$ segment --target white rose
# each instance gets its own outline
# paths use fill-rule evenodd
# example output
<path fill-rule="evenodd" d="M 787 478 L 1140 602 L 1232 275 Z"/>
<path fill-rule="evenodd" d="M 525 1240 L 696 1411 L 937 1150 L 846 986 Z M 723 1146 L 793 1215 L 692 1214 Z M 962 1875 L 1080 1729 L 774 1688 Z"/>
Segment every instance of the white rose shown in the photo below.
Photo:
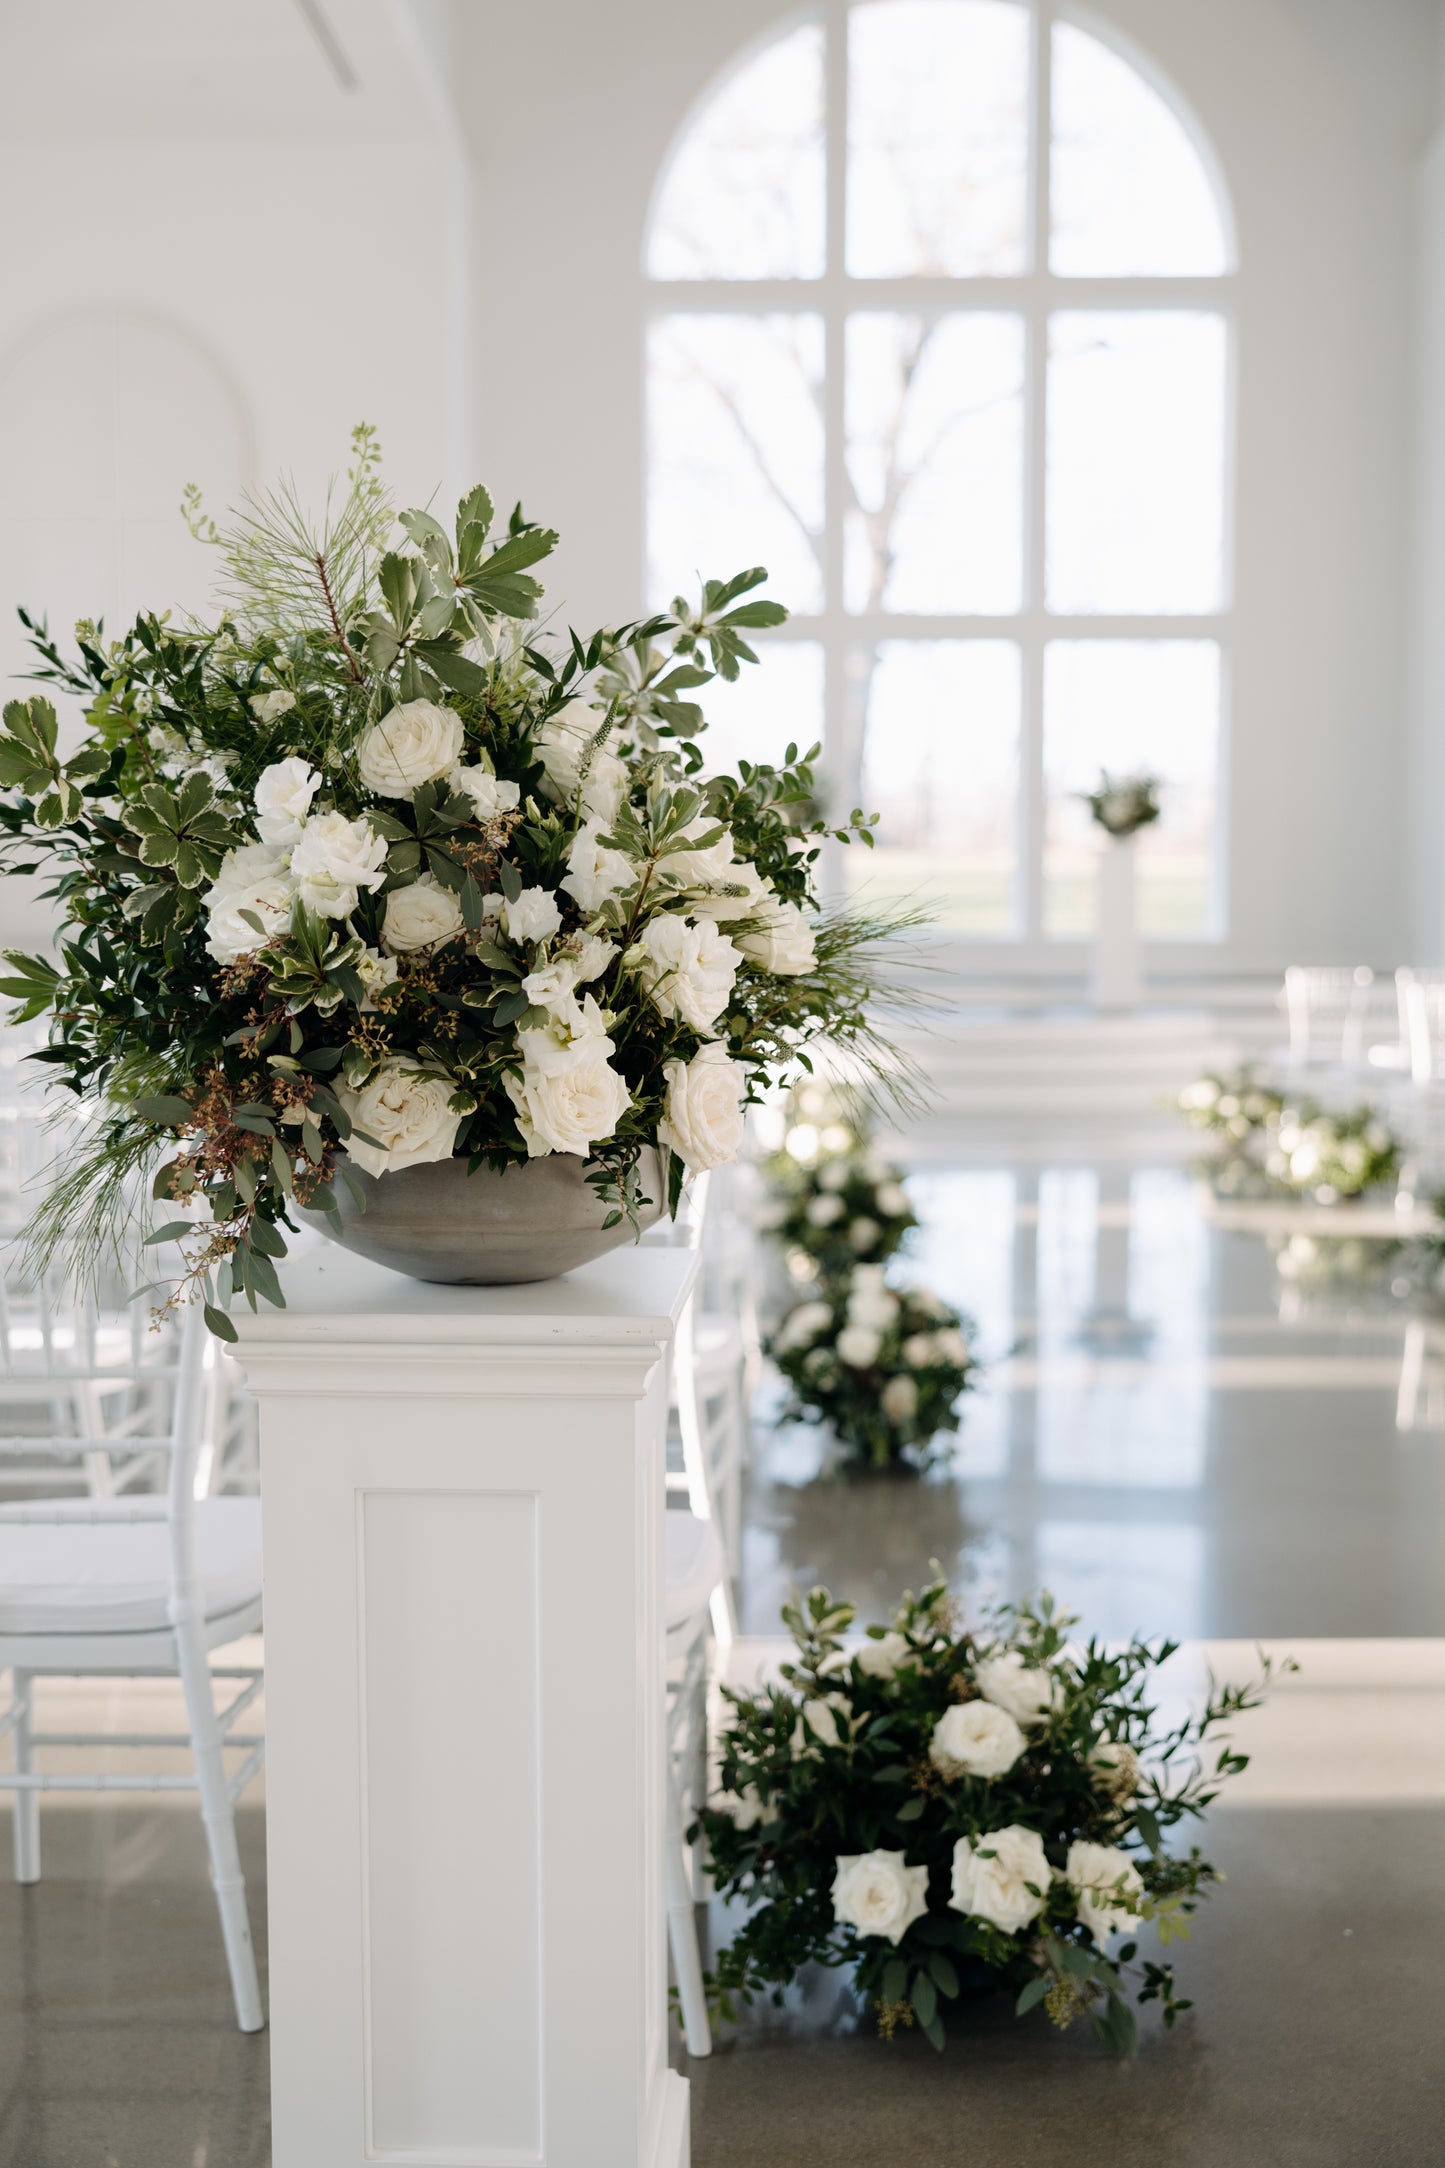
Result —
<path fill-rule="evenodd" d="M 869 1286 L 860 1289 L 855 1287 L 848 1297 L 847 1312 L 850 1323 L 885 1331 L 897 1318 L 901 1307 L 898 1297 L 887 1290 Z"/>
<path fill-rule="evenodd" d="M 364 1009 L 374 1008 L 376 995 L 384 991 L 397 981 L 399 968 L 395 959 L 367 946 L 357 958 L 353 967 L 366 990 L 367 999 L 362 1005 Z"/>
<path fill-rule="evenodd" d="M 912 1334 L 903 1340 L 901 1350 L 903 1359 L 911 1368 L 929 1367 L 936 1359 L 935 1338 L 930 1334 Z"/>
<path fill-rule="evenodd" d="M 898 1218 L 907 1216 L 910 1211 L 909 1201 L 906 1193 L 900 1185 L 891 1182 L 880 1185 L 875 1194 L 875 1209 L 886 1218 Z"/>
<path fill-rule="evenodd" d="M 878 1264 L 859 1264 L 853 1267 L 850 1276 L 850 1289 L 856 1294 L 881 1292 L 886 1288 L 886 1268 Z"/>
<path fill-rule="evenodd" d="M 849 1241 L 852 1247 L 861 1251 L 871 1247 L 882 1231 L 879 1222 L 867 1217 L 859 1217 L 851 1222 L 847 1231 Z"/>
<path fill-rule="evenodd" d="M 850 1368 L 867 1369 L 876 1361 L 882 1346 L 881 1334 L 869 1327 L 850 1325 L 839 1333 L 836 1343 L 836 1351 L 840 1360 Z"/>
<path fill-rule="evenodd" d="M 826 1191 L 840 1191 L 847 1187 L 852 1173 L 848 1160 L 837 1159 L 825 1163 L 820 1169 L 817 1176 L 818 1187 Z"/>
<path fill-rule="evenodd" d="M 228 851 L 204 900 L 207 917 L 207 950 L 217 962 L 228 965 L 287 929 L 295 888 L 287 869 L 287 852 L 264 844 L 251 844 Z M 265 932 L 260 933 L 240 915 L 248 911 L 261 921 Z"/>
<path fill-rule="evenodd" d="M 929 1746 L 930 1759 L 946 1779 L 968 1776 L 988 1779 L 1008 1773 L 1024 1751 L 1027 1743 L 1022 1730 L 1009 1714 L 988 1701 L 978 1700 L 950 1707 L 937 1722 Z"/>
<path fill-rule="evenodd" d="M 425 699 L 417 699 L 394 707 L 364 731 L 357 750 L 358 773 L 364 785 L 378 795 L 409 798 L 418 786 L 446 775 L 455 767 L 463 750 L 464 734 L 461 720 L 454 712 Z"/>
<path fill-rule="evenodd" d="M 837 1693 L 806 1699 L 803 1703 L 793 1737 L 792 1750 L 795 1756 L 804 1755 L 812 1751 L 810 1737 L 826 1747 L 837 1748 L 842 1744 L 838 1723 L 838 1713 L 851 1714 L 850 1706 L 845 1696 Z"/>
<path fill-rule="evenodd" d="M 937 1295 L 924 1288 L 910 1288 L 907 1292 L 911 1307 L 926 1316 L 942 1320 L 950 1315 L 948 1307 Z M 881 1275 L 883 1267 L 867 1268 L 855 1268 L 854 1279 L 855 1285 L 861 1273 L 866 1269 L 877 1270 Z"/>
<path fill-rule="evenodd" d="M 509 938 L 517 942 L 547 940 L 560 929 L 561 915 L 555 897 L 540 885 L 522 889 L 516 899 L 504 901 L 501 916 L 502 926 Z"/>
<path fill-rule="evenodd" d="M 625 1082 L 608 1063 L 615 1044 L 605 1031 L 595 1000 L 589 996 L 579 1006 L 574 997 L 554 1014 L 546 1027 L 518 1032 L 518 1044 L 523 1060 L 523 1076 L 510 1073 L 503 1079 L 531 1157 L 555 1151 L 586 1156 L 591 1144 L 610 1136 L 631 1102 Z"/>
<path fill-rule="evenodd" d="M 969 1344 L 963 1333 L 954 1327 L 946 1327 L 934 1335 L 935 1354 L 938 1359 L 962 1368 L 968 1364 L 970 1357 Z"/>
<path fill-rule="evenodd" d="M 746 1131 L 743 1103 L 748 1072 L 728 1056 L 723 1046 L 715 1041 L 704 1045 L 687 1064 L 674 1059 L 663 1066 L 667 1093 L 664 1114 L 658 1128 L 659 1140 L 683 1159 L 689 1168 L 699 1172 L 737 1160 Z"/>
<path fill-rule="evenodd" d="M 688 888 L 703 888 L 719 882 L 732 882 L 737 871 L 733 861 L 732 833 L 713 816 L 704 812 L 695 817 L 680 832 L 679 841 L 686 839 L 690 842 L 708 835 L 716 839 L 702 847 L 669 850 L 658 860 L 658 871 L 672 876 Z M 715 909 L 709 915 L 717 917 Z"/>
<path fill-rule="evenodd" d="M 394 891 L 387 897 L 381 937 L 392 953 L 411 953 L 449 940 L 462 930 L 463 916 L 458 896 L 427 873 L 408 886 Z"/>
<path fill-rule="evenodd" d="M 778 1347 L 784 1351 L 804 1346 L 830 1327 L 832 1322 L 832 1310 L 828 1304 L 817 1301 L 801 1303 L 786 1318 L 777 1336 Z"/>
<path fill-rule="evenodd" d="M 579 828 L 568 852 L 568 873 L 561 882 L 562 889 L 573 897 L 581 910 L 589 915 L 599 910 L 612 896 L 632 888 L 637 878 L 637 868 L 624 853 L 603 846 L 600 840 L 601 828 L 596 821 L 587 821 Z"/>
<path fill-rule="evenodd" d="M 919 1396 L 916 1382 L 908 1375 L 896 1375 L 888 1380 L 880 1394 L 880 1407 L 891 1423 L 898 1425 L 910 1422 L 917 1413 Z"/>
<path fill-rule="evenodd" d="M 596 746 L 588 757 L 588 748 L 603 722 L 599 713 L 589 708 L 574 706 L 544 725 L 534 740 L 534 752 L 544 768 L 549 794 L 561 803 L 578 804 L 583 815 L 605 828 L 615 817 L 631 778 L 626 764 L 603 746 Z"/>
<path fill-rule="evenodd" d="M 738 931 L 733 937 L 744 956 L 764 970 L 776 975 L 801 975 L 813 969 L 816 961 L 816 948 L 814 934 L 801 908 L 795 903 L 777 900 L 757 914 L 756 922 Z"/>
<path fill-rule="evenodd" d="M 838 1923 L 853 1926 L 860 1934 L 884 1936 L 897 1945 L 909 1926 L 927 1911 L 927 1866 L 906 1866 L 904 1853 L 877 1849 L 865 1855 L 838 1856 L 832 1894 L 834 1917 Z"/>
<path fill-rule="evenodd" d="M 733 861 L 723 868 L 714 889 L 691 897 L 689 908 L 694 915 L 709 917 L 723 924 L 754 916 L 775 899 L 775 891 L 748 861 Z M 690 854 L 693 858 L 711 856 L 706 853 Z"/>
<path fill-rule="evenodd" d="M 406 1057 L 388 1057 L 371 1081 L 358 1092 L 337 1083 L 333 1088 L 356 1128 L 377 1140 L 373 1146 L 353 1135 L 346 1144 L 349 1157 L 365 1172 L 373 1175 L 450 1158 L 461 1116 L 448 1109 L 453 1087 L 447 1079 L 420 1073 Z"/>
<path fill-rule="evenodd" d="M 842 1202 L 835 1194 L 825 1193 L 813 1198 L 806 1207 L 805 1217 L 810 1225 L 822 1229 L 834 1224 L 844 1216 L 845 1208 Z"/>
<path fill-rule="evenodd" d="M 1133 1746 L 1124 1741 L 1106 1740 L 1099 1743 L 1090 1753 L 1087 1759 L 1093 1781 L 1112 1801 L 1121 1802 L 1133 1796 L 1138 1789 L 1140 1777 L 1140 1759 Z"/>
<path fill-rule="evenodd" d="M 709 1034 L 730 997 L 740 959 L 736 950 L 710 920 L 695 926 L 679 914 L 657 914 L 644 929 L 640 945 L 644 953 L 640 974 L 642 982 L 662 1016 L 676 1016 L 701 1034 Z"/>
<path fill-rule="evenodd" d="M 1028 1667 L 1019 1651 L 1009 1650 L 978 1663 L 975 1668 L 975 1681 L 986 1700 L 1007 1712 L 1019 1724 L 1025 1727 L 1043 1722 L 1062 1700 L 1062 1690 L 1056 1678 L 1047 1669 Z"/>
<path fill-rule="evenodd" d="M 253 796 L 257 816 L 256 827 L 262 842 L 273 845 L 293 845 L 300 837 L 314 796 L 321 783 L 321 776 L 302 758 L 292 757 L 266 767 L 258 778 Z"/>
<path fill-rule="evenodd" d="M 297 704 L 296 694 L 286 689 L 277 689 L 252 696 L 249 703 L 253 713 L 260 721 L 268 723 L 295 708 Z"/>
<path fill-rule="evenodd" d="M 477 819 L 486 822 L 515 809 L 520 803 L 520 787 L 515 781 L 499 778 L 481 764 L 457 769 L 451 779 L 455 788 L 470 799 Z"/>
<path fill-rule="evenodd" d="M 905 1635 L 891 1630 L 880 1637 L 868 1637 L 857 1651 L 855 1658 L 859 1668 L 868 1676 L 881 1679 L 892 1679 L 903 1664 L 916 1661 L 915 1655 Z"/>
<path fill-rule="evenodd" d="M 303 900 L 310 909 L 328 917 L 344 917 L 356 907 L 360 889 L 375 890 L 383 883 L 387 842 L 364 819 L 350 820 L 338 811 L 309 817 L 291 854 L 291 871 Z"/>
<path fill-rule="evenodd" d="M 1076 1900 L 1078 1915 L 1101 1946 L 1112 1931 L 1129 1932 L 1139 1926 L 1139 1915 L 1132 1910 L 1131 1900 L 1143 1895 L 1143 1884 L 1136 1864 L 1120 1849 L 1078 1839 L 1069 1848 L 1065 1868 L 1065 1879 Z"/>
<path fill-rule="evenodd" d="M 1012 1935 L 1033 1921 L 1044 1907 L 1052 1878 L 1040 1834 L 1015 1824 L 980 1836 L 977 1840 L 959 1839 L 953 1855 L 951 1908 L 994 1925 Z"/>
<path fill-rule="evenodd" d="M 736 1793 L 721 1793 L 709 1802 L 714 1811 L 727 1813 L 740 1831 L 750 1829 L 767 1818 L 769 1811 L 754 1785 L 745 1785 Z"/>

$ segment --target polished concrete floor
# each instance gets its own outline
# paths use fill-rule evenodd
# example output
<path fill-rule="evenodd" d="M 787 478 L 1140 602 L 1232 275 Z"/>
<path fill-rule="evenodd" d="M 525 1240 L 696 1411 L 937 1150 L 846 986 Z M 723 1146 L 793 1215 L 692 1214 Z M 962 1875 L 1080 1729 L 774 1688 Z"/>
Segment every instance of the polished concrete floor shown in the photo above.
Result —
<path fill-rule="evenodd" d="M 975 2005 L 940 2059 L 915 2037 L 887 2047 L 869 2036 L 836 1976 L 826 1975 L 723 2035 L 711 2060 L 691 2065 L 695 2168 L 1134 2168 L 1445 2168 L 1439 2044 L 1445 2008 L 1445 1783 L 1417 1736 L 1445 1711 L 1445 1677 L 1428 1637 L 1445 1635 L 1445 1388 L 1433 1333 L 1424 1347 L 1370 1296 L 1283 1283 L 1262 1240 L 1211 1229 L 1177 1168 L 932 1164 L 913 1181 L 929 1229 L 918 1271 L 976 1315 L 988 1370 L 953 1455 L 923 1479 L 842 1479 L 810 1431 L 762 1431 L 745 1509 L 744 1631 L 770 1634 L 786 1590 L 823 1578 L 875 1619 L 938 1557 L 973 1602 L 1048 1585 L 1104 1635 L 1142 1631 L 1215 1642 L 1310 1640 L 1333 1653 L 1319 1693 L 1282 1706 L 1269 1784 L 1211 1824 L 1208 1849 L 1229 1873 L 1179 1963 L 1197 2010 L 1128 2066 L 1103 2057 L 1088 2038 Z M 266 2168 L 266 2039 L 234 2032 L 198 1822 L 183 1804 L 46 1804 L 44 1883 L 24 1892 L 0 1878 L 0 2168 Z M 263 1940 L 261 1815 L 252 1804 L 241 1823 L 259 1942 Z"/>

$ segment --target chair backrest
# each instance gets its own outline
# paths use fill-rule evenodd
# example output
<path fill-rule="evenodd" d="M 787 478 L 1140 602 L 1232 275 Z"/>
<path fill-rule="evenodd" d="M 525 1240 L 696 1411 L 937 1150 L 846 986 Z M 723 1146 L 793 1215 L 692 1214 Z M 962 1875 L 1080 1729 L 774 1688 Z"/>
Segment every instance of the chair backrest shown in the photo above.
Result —
<path fill-rule="evenodd" d="M 1290 1064 L 1294 1069 L 1326 1065 L 1360 1065 L 1364 1063 L 1366 1030 L 1375 976 L 1371 967 L 1324 968 L 1292 966 L 1285 973 L 1283 1000 L 1288 1027 Z"/>

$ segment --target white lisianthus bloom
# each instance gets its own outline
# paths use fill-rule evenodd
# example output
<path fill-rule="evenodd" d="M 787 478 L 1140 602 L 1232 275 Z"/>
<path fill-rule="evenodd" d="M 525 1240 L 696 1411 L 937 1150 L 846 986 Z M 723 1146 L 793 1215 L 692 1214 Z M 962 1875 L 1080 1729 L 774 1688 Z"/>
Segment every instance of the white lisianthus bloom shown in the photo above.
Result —
<path fill-rule="evenodd" d="M 462 1117 L 448 1108 L 454 1086 L 445 1078 L 422 1073 L 406 1057 L 390 1056 L 367 1085 L 357 1092 L 337 1083 L 333 1088 L 356 1129 L 377 1140 L 375 1144 L 364 1143 L 355 1133 L 347 1142 L 347 1154 L 364 1172 L 376 1176 L 402 1168 L 449 1159 Z"/>
<path fill-rule="evenodd" d="M 589 995 L 579 1005 L 574 996 L 554 1011 L 546 1027 L 518 1032 L 518 1045 L 523 1061 L 522 1077 L 509 1073 L 503 1079 L 531 1158 L 555 1151 L 586 1156 L 591 1145 L 610 1136 L 631 1102 L 626 1084 L 608 1062 L 616 1047 L 607 1034 L 595 1000 Z"/>
<path fill-rule="evenodd" d="M 937 1359 L 934 1335 L 919 1333 L 910 1335 L 903 1340 L 901 1350 L 902 1358 L 910 1367 L 919 1368 L 928 1367 Z"/>
<path fill-rule="evenodd" d="M 370 947 L 365 947 L 353 966 L 366 991 L 367 998 L 362 1005 L 364 1010 L 375 1009 L 375 996 L 396 983 L 399 968 L 394 958 Z"/>
<path fill-rule="evenodd" d="M 969 1344 L 962 1332 L 957 1327 L 946 1327 L 933 1335 L 936 1358 L 963 1368 L 970 1360 Z"/>
<path fill-rule="evenodd" d="M 1017 1824 L 972 1839 L 962 1838 L 956 1843 L 953 1855 L 951 1909 L 982 1919 L 1012 1935 L 1035 1919 L 1044 1907 L 1052 1878 L 1041 1835 Z"/>
<path fill-rule="evenodd" d="M 975 1681 L 985 1699 L 1008 1713 L 1019 1725 L 1026 1727 L 1043 1722 L 1062 1702 L 1062 1689 L 1059 1681 L 1046 1669 L 1028 1666 L 1019 1651 L 1008 1650 L 977 1663 L 974 1673 Z"/>
<path fill-rule="evenodd" d="M 646 926 L 639 941 L 643 954 L 639 976 L 661 1015 L 677 1017 L 703 1035 L 709 1034 L 730 998 L 739 962 L 738 952 L 711 920 L 695 925 L 676 913 L 659 913 Z"/>
<path fill-rule="evenodd" d="M 617 944 L 601 935 L 590 935 L 583 939 L 577 952 L 575 966 L 577 985 L 586 984 L 602 975 L 618 953 Z"/>
<path fill-rule="evenodd" d="M 228 850 L 203 901 L 207 916 L 207 950 L 218 963 L 230 964 L 288 928 L 295 891 L 284 849 L 257 843 Z M 241 915 L 248 911 L 261 921 L 264 931 L 260 932 Z"/>
<path fill-rule="evenodd" d="M 263 843 L 278 846 L 292 846 L 298 841 L 310 811 L 311 802 L 321 782 L 321 775 L 298 756 L 267 766 L 258 778 L 253 795 L 257 833 Z"/>
<path fill-rule="evenodd" d="M 1139 1756 L 1133 1746 L 1124 1741 L 1104 1740 L 1093 1748 L 1087 1758 L 1092 1779 L 1098 1788 L 1118 1804 L 1134 1795 L 1139 1786 L 1141 1768 Z"/>
<path fill-rule="evenodd" d="M 364 819 L 350 820 L 338 811 L 309 817 L 292 851 L 290 865 L 299 892 L 307 907 L 325 917 L 344 917 L 355 909 L 360 889 L 375 890 L 384 882 L 387 842 Z"/>
<path fill-rule="evenodd" d="M 508 937 L 515 942 L 547 940 L 560 929 L 561 915 L 555 897 L 547 890 L 539 886 L 523 888 L 515 900 L 504 900 L 500 921 Z"/>
<path fill-rule="evenodd" d="M 409 953 L 433 947 L 456 936 L 463 929 L 463 916 L 458 896 L 427 873 L 408 886 L 394 891 L 387 897 L 381 937 L 392 953 Z"/>
<path fill-rule="evenodd" d="M 578 982 L 575 958 L 564 953 L 539 966 L 522 980 L 522 990 L 532 1005 L 545 1008 L 563 1007 L 574 993 Z"/>
<path fill-rule="evenodd" d="M 784 1350 L 799 1348 L 816 1339 L 820 1333 L 828 1329 L 832 1322 L 832 1310 L 828 1304 L 816 1300 L 799 1304 L 786 1318 L 777 1337 L 779 1347 Z"/>
<path fill-rule="evenodd" d="M 1069 1847 L 1065 1867 L 1065 1880 L 1074 1895 L 1079 1916 L 1101 1947 L 1112 1932 L 1131 1932 L 1139 1925 L 1140 1915 L 1132 1909 L 1132 1901 L 1143 1895 L 1143 1882 L 1133 1859 L 1120 1849 L 1078 1839 Z"/>
<path fill-rule="evenodd" d="M 844 1216 L 845 1206 L 836 1195 L 824 1192 L 810 1200 L 805 1210 L 805 1217 L 809 1224 L 820 1229 L 824 1229 L 834 1224 Z"/>
<path fill-rule="evenodd" d="M 893 1678 L 903 1664 L 916 1660 L 910 1644 L 902 1633 L 891 1630 L 879 1637 L 867 1637 L 856 1653 L 855 1660 L 859 1668 L 868 1676 L 885 1680 Z"/>
<path fill-rule="evenodd" d="M 733 860 L 724 867 L 713 889 L 690 896 L 689 909 L 696 916 L 707 917 L 724 924 L 756 915 L 777 899 L 772 886 L 748 860 Z M 687 854 L 693 859 L 711 857 L 711 852 Z"/>
<path fill-rule="evenodd" d="M 1008 1773 L 1026 1749 L 1026 1737 L 1014 1719 L 989 1701 L 976 1700 L 948 1708 L 935 1726 L 929 1745 L 930 1760 L 945 1778 L 975 1777 L 989 1779 Z"/>
<path fill-rule="evenodd" d="M 603 721 L 598 711 L 574 705 L 544 725 L 534 738 L 534 750 L 545 771 L 549 795 L 561 803 L 578 805 L 583 816 L 605 828 L 615 817 L 631 780 L 627 765 L 603 745 L 587 751 Z"/>
<path fill-rule="evenodd" d="M 667 1096 L 663 1116 L 658 1128 L 658 1140 L 680 1156 L 689 1168 L 698 1173 L 736 1160 L 743 1144 L 745 1125 L 743 1101 L 747 1085 L 747 1070 L 729 1057 L 720 1041 L 705 1044 L 687 1064 L 675 1059 L 663 1065 Z"/>
<path fill-rule="evenodd" d="M 638 878 L 637 867 L 624 853 L 604 846 L 601 842 L 602 826 L 596 821 L 587 821 L 579 828 L 569 849 L 567 860 L 569 871 L 560 884 L 563 890 L 572 896 L 582 911 L 589 914 L 600 910 L 610 897 L 630 889 Z"/>
<path fill-rule="evenodd" d="M 251 696 L 249 704 L 254 715 L 264 723 L 270 723 L 297 706 L 297 696 L 288 689 L 278 688 L 264 693 Z"/>
<path fill-rule="evenodd" d="M 816 962 L 816 947 L 814 934 L 801 907 L 790 901 L 775 900 L 756 915 L 756 922 L 739 930 L 733 937 L 745 957 L 770 974 L 788 976 L 801 975 L 813 969 Z"/>
<path fill-rule="evenodd" d="M 878 1187 L 875 1193 L 875 1209 L 888 1218 L 904 1217 L 910 1212 L 908 1196 L 901 1186 L 895 1183 L 887 1182 Z"/>
<path fill-rule="evenodd" d="M 917 1413 L 919 1396 L 916 1381 L 907 1375 L 896 1375 L 887 1381 L 880 1394 L 880 1407 L 891 1423 L 903 1424 L 912 1420 Z"/>
<path fill-rule="evenodd" d="M 366 788 L 381 796 L 409 798 L 417 787 L 446 775 L 457 765 L 465 743 L 462 721 L 453 711 L 421 698 L 394 706 L 363 733 L 357 752 L 358 775 Z"/>
<path fill-rule="evenodd" d="M 713 816 L 703 812 L 685 825 L 677 839 L 695 843 L 705 835 L 716 839 L 700 847 L 668 850 L 658 861 L 658 871 L 672 876 L 690 890 L 706 888 L 725 882 L 731 884 L 735 876 L 742 878 L 734 864 L 732 833 Z M 708 915 L 717 917 L 716 908 L 710 908 Z M 717 899 L 710 897 L 708 903 L 713 906 Z"/>
<path fill-rule="evenodd" d="M 517 808 L 520 801 L 520 787 L 515 781 L 499 778 L 489 769 L 480 765 L 457 768 L 449 779 L 455 788 L 469 798 L 479 820 L 488 821 Z"/>
<path fill-rule="evenodd" d="M 909 1926 L 927 1911 L 928 1867 L 906 1865 L 904 1853 L 880 1849 L 863 1855 L 837 1856 L 832 1896 L 834 1916 L 838 1924 L 851 1925 L 861 1934 L 885 1937 L 897 1945 Z"/>
<path fill-rule="evenodd" d="M 879 1332 L 868 1326 L 848 1325 L 839 1333 L 836 1343 L 836 1352 L 841 1362 L 853 1369 L 867 1369 L 876 1361 L 881 1350 L 882 1338 Z"/>

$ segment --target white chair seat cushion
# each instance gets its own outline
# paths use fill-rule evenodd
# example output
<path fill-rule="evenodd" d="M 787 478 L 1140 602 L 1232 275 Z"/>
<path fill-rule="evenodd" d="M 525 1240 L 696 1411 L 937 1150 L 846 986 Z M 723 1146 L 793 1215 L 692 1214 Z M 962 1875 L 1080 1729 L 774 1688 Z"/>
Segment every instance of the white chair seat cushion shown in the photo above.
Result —
<path fill-rule="evenodd" d="M 665 1621 L 670 1632 L 706 1611 L 713 1591 L 723 1577 L 724 1565 L 722 1547 L 715 1524 L 686 1511 L 669 1510 L 665 1515 Z"/>
<path fill-rule="evenodd" d="M 0 1635 L 136 1633 L 168 1628 L 171 1579 L 170 1526 L 164 1519 L 134 1519 L 135 1500 L 123 1499 L 48 1502 L 35 1518 L 0 1520 Z M 215 1619 L 240 1609 L 260 1597 L 262 1582 L 260 1501 L 252 1497 L 203 1500 L 195 1509 L 197 1558 L 206 1616 Z"/>

